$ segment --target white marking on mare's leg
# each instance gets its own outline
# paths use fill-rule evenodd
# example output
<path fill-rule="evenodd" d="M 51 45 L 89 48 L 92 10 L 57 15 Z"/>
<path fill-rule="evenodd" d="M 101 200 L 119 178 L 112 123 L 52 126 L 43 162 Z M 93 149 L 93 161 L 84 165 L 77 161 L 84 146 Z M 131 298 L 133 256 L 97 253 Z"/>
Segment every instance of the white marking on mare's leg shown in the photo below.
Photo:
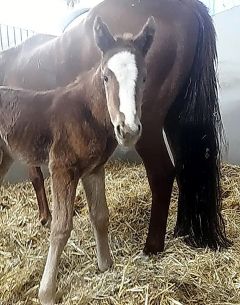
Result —
<path fill-rule="evenodd" d="M 90 217 L 93 229 L 96 242 L 97 252 L 98 265 L 100 270 L 103 271 L 107 270 L 112 264 L 108 240 L 108 236 L 109 214 L 105 194 L 105 175 L 104 168 L 102 168 L 94 173 L 90 175 L 83 178 L 82 180 L 88 203 L 89 207 Z"/>
<path fill-rule="evenodd" d="M 128 51 L 123 51 L 118 53 L 117 53 L 110 58 L 108 62 L 108 67 L 114 74 L 119 84 L 119 92 L 120 106 L 119 110 L 125 115 L 125 124 L 129 126 L 133 131 L 136 131 L 138 127 L 135 123 L 136 107 L 135 95 L 136 83 L 138 75 L 138 71 L 135 58 L 135 55 Z"/>
<path fill-rule="evenodd" d="M 170 148 L 170 146 L 168 142 L 167 136 L 164 130 L 164 128 L 162 129 L 163 137 L 168 153 L 170 158 L 173 165 L 174 167 L 175 165 L 175 164 L 172 152 Z"/>

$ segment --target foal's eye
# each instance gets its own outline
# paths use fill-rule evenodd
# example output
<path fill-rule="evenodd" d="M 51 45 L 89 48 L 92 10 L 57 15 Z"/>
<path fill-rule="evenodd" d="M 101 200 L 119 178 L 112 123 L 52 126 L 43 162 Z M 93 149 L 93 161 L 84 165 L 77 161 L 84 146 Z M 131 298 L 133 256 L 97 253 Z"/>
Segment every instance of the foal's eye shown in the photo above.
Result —
<path fill-rule="evenodd" d="M 108 82 L 108 78 L 105 74 L 104 77 L 104 82 L 108 83 L 106 82 Z"/>
<path fill-rule="evenodd" d="M 146 81 L 146 77 L 143 78 L 143 83 L 147 82 Z"/>

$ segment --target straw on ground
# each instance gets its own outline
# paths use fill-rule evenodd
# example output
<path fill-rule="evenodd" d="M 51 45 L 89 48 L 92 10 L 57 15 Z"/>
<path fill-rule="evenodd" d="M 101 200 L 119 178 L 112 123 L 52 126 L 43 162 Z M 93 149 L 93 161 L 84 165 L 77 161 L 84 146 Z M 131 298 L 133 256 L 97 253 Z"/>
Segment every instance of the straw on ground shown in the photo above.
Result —
<path fill-rule="evenodd" d="M 150 194 L 144 167 L 140 165 L 123 164 L 115 162 L 107 165 L 107 176 L 106 181 L 108 202 L 110 210 L 110 238 L 114 265 L 110 271 L 101 274 L 97 269 L 94 240 L 88 216 L 87 208 L 81 185 L 78 188 L 78 195 L 76 199 L 74 223 L 74 230 L 62 256 L 60 266 L 58 299 L 60 303 L 68 305 L 101 305 L 150 305 L 181 305 L 240 304 L 240 171 L 239 167 L 224 165 L 223 170 L 223 215 L 226 220 L 228 236 L 235 242 L 229 250 L 215 253 L 209 250 L 196 250 L 185 245 L 181 239 L 174 239 L 172 235 L 176 217 L 176 186 L 173 194 L 171 207 L 168 221 L 168 229 L 165 252 L 150 258 L 146 258 L 141 254 L 146 236 L 150 209 Z M 7 185 L 1 188 L 0 193 L 0 305 L 31 305 L 38 304 L 37 294 L 39 282 L 43 271 L 48 247 L 49 231 L 38 224 L 36 200 L 32 187 L 29 182 L 15 185 Z M 48 179 L 46 185 L 50 196 Z"/>

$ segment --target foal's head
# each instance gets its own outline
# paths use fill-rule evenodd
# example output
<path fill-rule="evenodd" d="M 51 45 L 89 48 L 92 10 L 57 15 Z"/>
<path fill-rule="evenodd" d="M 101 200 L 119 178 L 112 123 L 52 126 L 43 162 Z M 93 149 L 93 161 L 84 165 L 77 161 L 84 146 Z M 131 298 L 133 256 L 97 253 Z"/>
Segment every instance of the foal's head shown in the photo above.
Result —
<path fill-rule="evenodd" d="M 143 95 L 146 79 L 146 70 L 145 57 L 152 44 L 155 32 L 155 23 L 153 17 L 150 17 L 139 33 L 135 36 L 114 38 L 107 27 L 102 21 L 100 17 L 96 17 L 94 25 L 94 34 L 96 43 L 102 53 L 101 68 L 102 79 L 104 83 L 108 109 L 118 143 L 125 146 L 132 146 L 137 142 L 141 134 L 142 126 L 140 121 L 141 115 L 141 110 Z"/>

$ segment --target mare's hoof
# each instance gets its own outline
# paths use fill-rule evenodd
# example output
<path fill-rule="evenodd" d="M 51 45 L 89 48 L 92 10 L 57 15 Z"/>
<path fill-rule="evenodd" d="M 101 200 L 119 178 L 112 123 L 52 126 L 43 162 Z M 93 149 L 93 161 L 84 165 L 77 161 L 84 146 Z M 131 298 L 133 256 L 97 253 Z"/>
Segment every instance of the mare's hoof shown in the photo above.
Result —
<path fill-rule="evenodd" d="M 134 258 L 134 262 L 136 260 L 141 260 L 146 262 L 149 261 L 149 255 L 147 255 L 142 251 Z"/>
<path fill-rule="evenodd" d="M 159 253 L 164 251 L 164 246 L 163 244 L 159 244 L 155 243 L 146 242 L 146 244 L 143 250 L 143 252 L 144 254 L 149 256 L 151 255 L 155 255 Z"/>

